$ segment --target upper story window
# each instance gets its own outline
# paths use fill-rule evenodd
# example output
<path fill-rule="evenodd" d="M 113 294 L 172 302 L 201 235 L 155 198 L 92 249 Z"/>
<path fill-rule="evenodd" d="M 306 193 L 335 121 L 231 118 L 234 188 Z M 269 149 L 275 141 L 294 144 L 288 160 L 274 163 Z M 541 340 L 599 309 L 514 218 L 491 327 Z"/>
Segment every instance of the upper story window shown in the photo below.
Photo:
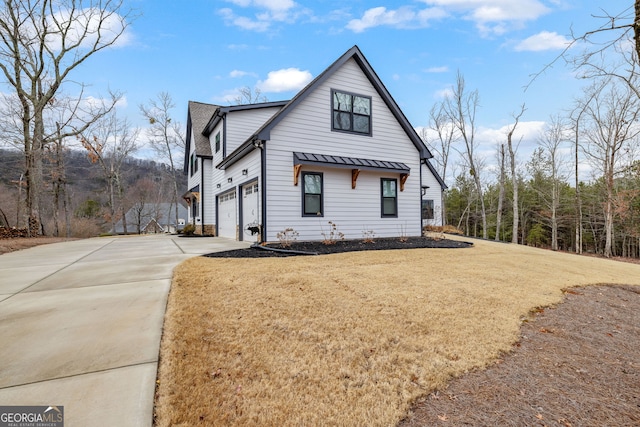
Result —
<path fill-rule="evenodd" d="M 371 97 L 363 96 L 335 90 L 332 90 L 332 108 L 333 112 L 332 119 L 332 130 L 350 132 L 366 135 L 371 135 Z"/>
<path fill-rule="evenodd" d="M 221 137 L 220 132 L 218 132 L 215 137 L 215 151 L 216 153 L 219 152 L 220 148 L 221 141 Z"/>
<path fill-rule="evenodd" d="M 192 153 L 190 157 L 190 166 L 191 176 L 193 176 L 198 170 L 198 160 L 195 153 Z"/>

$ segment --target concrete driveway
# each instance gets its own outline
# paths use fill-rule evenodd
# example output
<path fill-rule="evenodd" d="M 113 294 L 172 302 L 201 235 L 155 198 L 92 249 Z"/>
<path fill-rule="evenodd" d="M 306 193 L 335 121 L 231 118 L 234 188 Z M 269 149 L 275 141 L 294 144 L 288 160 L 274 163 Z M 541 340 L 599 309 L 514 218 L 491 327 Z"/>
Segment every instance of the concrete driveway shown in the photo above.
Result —
<path fill-rule="evenodd" d="M 98 238 L 40 246 L 0 256 L 0 405 L 64 405 L 65 426 L 150 426 L 152 422 L 153 399 L 163 319 L 173 268 L 179 263 L 195 255 L 244 247 L 249 244 L 221 238 L 183 238 L 163 235 L 153 236 Z"/>

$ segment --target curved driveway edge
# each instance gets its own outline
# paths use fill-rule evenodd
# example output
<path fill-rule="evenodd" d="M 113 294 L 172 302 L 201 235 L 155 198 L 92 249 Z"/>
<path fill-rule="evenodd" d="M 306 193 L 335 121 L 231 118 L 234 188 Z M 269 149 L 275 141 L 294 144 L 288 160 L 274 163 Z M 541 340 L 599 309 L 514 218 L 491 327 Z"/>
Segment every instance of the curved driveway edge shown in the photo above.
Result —
<path fill-rule="evenodd" d="M 152 424 L 153 402 L 160 341 L 167 298 L 174 267 L 188 258 L 207 253 L 246 247 L 250 244 L 219 238 L 183 238 L 176 236 L 148 236 L 96 238 L 40 246 L 0 256 L 0 405 L 64 405 L 65 426 L 148 426 Z"/>

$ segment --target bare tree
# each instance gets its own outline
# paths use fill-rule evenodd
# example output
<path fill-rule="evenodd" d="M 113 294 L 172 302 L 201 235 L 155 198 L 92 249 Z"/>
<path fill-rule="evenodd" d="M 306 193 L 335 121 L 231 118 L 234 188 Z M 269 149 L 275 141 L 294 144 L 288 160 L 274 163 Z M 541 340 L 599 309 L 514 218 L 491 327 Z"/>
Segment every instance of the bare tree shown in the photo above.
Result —
<path fill-rule="evenodd" d="M 514 133 L 519 123 L 520 119 L 526 110 L 525 106 L 523 103 L 519 113 L 513 114 L 514 122 L 507 130 L 507 143 L 512 184 L 513 214 L 512 243 L 518 243 L 519 216 L 518 185 L 518 179 L 516 171 L 516 163 L 517 151 L 520 141 L 514 145 L 513 138 Z"/>
<path fill-rule="evenodd" d="M 473 178 L 481 206 L 481 211 L 483 231 L 483 239 L 488 237 L 486 210 L 479 166 L 482 160 L 478 156 L 476 151 L 477 145 L 475 138 L 476 125 L 475 122 L 477 109 L 479 106 L 479 95 L 477 90 L 467 92 L 464 78 L 460 72 L 458 72 L 455 86 L 453 88 L 452 94 L 445 99 L 443 106 L 444 111 L 464 144 L 464 150 L 462 153 L 470 174 Z"/>
<path fill-rule="evenodd" d="M 573 34 L 573 40 L 561 55 L 573 68 L 582 72 L 582 77 L 600 79 L 604 77 L 617 79 L 629 86 L 630 90 L 640 97 L 640 90 L 635 83 L 636 78 L 640 70 L 639 66 L 640 50 L 640 0 L 635 0 L 633 4 L 621 11 L 613 14 L 602 9 L 599 15 L 593 17 L 603 23 L 598 27 L 579 35 Z M 587 46 L 578 54 L 570 53 L 569 49 L 578 45 Z"/>
<path fill-rule="evenodd" d="M 21 130 L 19 140 L 24 148 L 26 183 L 26 198 L 30 233 L 41 234 L 40 193 L 43 179 L 42 160 L 44 147 L 55 138 L 73 136 L 84 130 L 83 126 L 71 128 L 63 127 L 60 136 L 55 129 L 46 129 L 44 117 L 48 108 L 56 103 L 56 98 L 65 84 L 71 84 L 72 72 L 92 56 L 117 42 L 127 27 L 127 16 L 120 14 L 123 0 L 4 0 L 0 9 L 0 68 L 15 101 L 12 105 L 16 123 Z M 94 117 L 106 114 L 112 105 L 105 105 L 92 112 Z M 83 108 L 83 97 L 80 89 L 73 111 Z"/>
<path fill-rule="evenodd" d="M 123 164 L 136 149 L 139 130 L 132 128 L 127 119 L 118 119 L 115 110 L 98 121 L 80 137 L 81 144 L 87 150 L 90 161 L 97 164 L 101 167 L 106 184 L 109 199 L 110 219 L 113 232 L 115 232 L 118 213 L 123 220 L 124 234 L 128 233 L 125 216 L 126 210 L 123 203 L 124 189 L 122 175 Z"/>
<path fill-rule="evenodd" d="M 163 161 L 168 162 L 173 186 L 173 192 L 172 203 L 174 204 L 175 224 L 178 224 L 178 219 L 179 215 L 178 210 L 179 197 L 178 192 L 178 179 L 179 167 L 178 162 L 183 156 L 185 144 L 182 127 L 180 123 L 172 119 L 171 115 L 171 111 L 175 106 L 171 96 L 165 92 L 160 92 L 156 99 L 150 100 L 148 105 L 141 105 L 140 109 L 143 115 L 149 122 L 150 126 L 147 130 L 150 144 Z"/>
<path fill-rule="evenodd" d="M 560 117 L 556 116 L 551 118 L 539 137 L 538 142 L 540 153 L 542 171 L 549 177 L 550 183 L 550 188 L 544 190 L 536 189 L 550 211 L 550 220 L 552 240 L 551 241 L 551 250 L 558 250 L 558 223 L 557 214 L 560 202 L 562 183 L 566 181 L 566 175 L 563 173 L 566 162 L 564 157 L 561 152 L 562 144 L 567 141 L 566 132 L 566 127 Z"/>
<path fill-rule="evenodd" d="M 435 159 L 438 172 L 446 183 L 449 159 L 449 155 L 455 136 L 455 128 L 450 121 L 446 112 L 445 103 L 443 102 L 434 105 L 431 109 L 429 115 L 429 129 L 435 132 L 436 136 L 432 141 L 428 136 L 427 130 L 423 128 L 421 134 L 422 139 L 435 153 Z M 441 217 L 444 226 L 446 223 L 446 194 L 443 194 L 443 200 L 441 206 Z"/>
<path fill-rule="evenodd" d="M 497 153 L 500 166 L 499 175 L 499 192 L 497 212 L 496 219 L 496 228 L 495 241 L 500 241 L 500 232 L 502 220 L 502 213 L 505 194 L 505 147 L 502 143 L 498 145 L 498 149 Z"/>
<path fill-rule="evenodd" d="M 582 207 L 582 199 L 579 175 L 579 156 L 580 150 L 581 122 L 587 108 L 596 96 L 601 92 L 603 87 L 609 82 L 609 79 L 603 79 L 592 84 L 590 88 L 586 89 L 582 98 L 576 101 L 576 105 L 570 116 L 572 123 L 573 136 L 574 142 L 573 146 L 574 162 L 575 186 L 575 238 L 576 246 L 575 250 L 577 254 L 582 254 L 583 250 L 583 229 L 582 220 L 583 216 Z"/>
<path fill-rule="evenodd" d="M 234 98 L 234 102 L 236 105 L 249 104 L 264 102 L 268 101 L 267 97 L 263 95 L 261 91 L 258 87 L 253 88 L 246 86 L 238 89 L 239 94 Z"/>
<path fill-rule="evenodd" d="M 596 171 L 601 172 L 604 185 L 604 208 L 605 238 L 604 255 L 608 257 L 612 256 L 615 194 L 615 179 L 627 165 L 623 163 L 632 159 L 631 155 L 637 143 L 636 139 L 640 131 L 636 123 L 640 114 L 640 100 L 628 85 L 621 85 L 611 84 L 594 95 L 591 103 L 586 106 L 585 114 L 590 122 L 584 133 L 586 141 L 584 152 Z"/>
<path fill-rule="evenodd" d="M 160 220 L 160 212 L 158 207 L 162 200 L 157 183 L 150 179 L 145 177 L 140 179 L 135 182 L 128 192 L 128 198 L 132 203 L 131 211 L 133 212 L 132 216 L 137 234 L 141 234 L 142 228 L 144 224 L 152 220 Z"/>

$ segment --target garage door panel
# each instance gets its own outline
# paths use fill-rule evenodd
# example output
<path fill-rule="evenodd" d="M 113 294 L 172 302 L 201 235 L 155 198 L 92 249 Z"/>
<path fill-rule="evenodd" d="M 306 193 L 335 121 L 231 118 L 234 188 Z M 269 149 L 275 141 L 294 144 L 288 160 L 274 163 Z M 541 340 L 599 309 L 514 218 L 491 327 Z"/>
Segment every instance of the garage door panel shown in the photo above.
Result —
<path fill-rule="evenodd" d="M 251 224 L 259 224 L 258 207 L 258 183 L 253 183 L 247 185 L 243 187 L 243 222 L 245 226 Z"/>
<path fill-rule="evenodd" d="M 218 198 L 218 232 L 219 236 L 235 239 L 236 237 L 236 207 L 237 203 L 235 190 L 220 195 Z"/>

